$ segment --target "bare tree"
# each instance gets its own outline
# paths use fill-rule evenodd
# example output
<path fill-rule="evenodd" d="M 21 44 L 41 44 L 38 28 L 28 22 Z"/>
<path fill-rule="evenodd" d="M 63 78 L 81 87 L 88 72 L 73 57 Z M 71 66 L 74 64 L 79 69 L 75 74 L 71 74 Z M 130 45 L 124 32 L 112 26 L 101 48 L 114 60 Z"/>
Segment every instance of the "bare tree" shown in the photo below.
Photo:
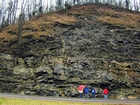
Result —
<path fill-rule="evenodd" d="M 88 1 L 91 3 L 94 3 L 94 1 L 92 0 Z"/>
<path fill-rule="evenodd" d="M 7 20 L 7 24 L 11 24 L 12 18 L 11 20 L 12 16 L 13 3 L 11 0 L 8 4 L 8 9 L 7 7 L 8 15 Z"/>
<path fill-rule="evenodd" d="M 137 2 L 139 1 L 134 0 L 134 9 L 135 11 L 139 11 L 140 7 L 139 3 Z"/>
<path fill-rule="evenodd" d="M 0 7 L 0 23 L 2 23 L 3 15 L 4 7 L 3 3 L 4 5 L 4 0 L 2 0 Z"/>
<path fill-rule="evenodd" d="M 58 0 L 57 2 L 56 0 L 56 8 L 55 6 L 56 10 L 60 10 L 64 8 L 63 7 L 62 0 Z"/>
<path fill-rule="evenodd" d="M 43 9 L 42 0 L 40 0 L 39 3 L 39 14 L 43 14 Z"/>
<path fill-rule="evenodd" d="M 12 14 L 13 20 L 12 18 L 12 23 L 16 23 L 16 16 L 18 8 L 18 0 L 15 0 L 14 2 Z"/>
<path fill-rule="evenodd" d="M 6 7 L 2 4 L 4 4 L 4 0 L 2 2 L 1 10 L 0 11 L 1 12 L 0 15 L 1 29 L 3 27 L 5 27 L 11 24 L 16 23 L 16 19 L 17 17 L 16 18 L 18 4 L 18 0 L 10 1 L 8 4 L 8 8 L 7 6 L 5 10 L 4 7 Z"/>
<path fill-rule="evenodd" d="M 122 3 L 123 5 L 122 0 L 119 0 L 119 2 L 118 6 L 121 7 L 122 7 Z"/>
<path fill-rule="evenodd" d="M 98 4 L 99 2 L 99 0 L 95 0 L 95 4 Z"/>
<path fill-rule="evenodd" d="M 66 2 L 65 5 L 66 14 L 68 15 L 68 10 L 72 8 L 72 6 Z"/>
<path fill-rule="evenodd" d="M 17 54 L 15 58 L 15 64 L 19 63 L 18 62 L 18 59 L 20 52 L 21 40 L 22 32 L 25 21 L 25 15 L 24 10 L 26 6 L 26 3 L 24 3 L 24 0 L 21 7 L 21 12 L 18 19 L 18 35 L 17 33 L 18 39 L 17 52 Z"/>
<path fill-rule="evenodd" d="M 130 0 L 125 0 L 125 6 L 128 10 L 130 6 Z"/>
<path fill-rule="evenodd" d="M 75 4 L 77 1 L 77 4 L 80 4 L 80 0 L 73 0 L 73 4 Z"/>
<path fill-rule="evenodd" d="M 32 11 L 31 13 L 32 9 L 32 5 L 29 0 L 27 3 L 27 8 L 26 9 L 29 21 L 31 18 L 32 20 Z"/>

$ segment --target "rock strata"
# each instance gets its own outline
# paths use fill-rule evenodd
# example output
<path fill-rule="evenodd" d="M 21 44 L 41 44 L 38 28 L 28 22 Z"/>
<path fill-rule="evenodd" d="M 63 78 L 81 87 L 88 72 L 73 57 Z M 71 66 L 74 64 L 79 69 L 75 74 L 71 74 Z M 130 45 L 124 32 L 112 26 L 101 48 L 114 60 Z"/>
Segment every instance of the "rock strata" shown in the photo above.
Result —
<path fill-rule="evenodd" d="M 14 63 L 15 59 L 15 51 L 17 40 L 15 40 L 15 43 L 10 42 L 5 44 L 5 48 L 1 47 L 0 52 L 0 92 L 7 93 L 18 93 L 30 95 L 52 96 L 61 97 L 59 96 L 72 97 L 78 97 L 78 93 L 77 89 L 78 85 L 83 84 L 96 88 L 97 98 L 103 98 L 102 91 L 104 87 L 108 87 L 109 91 L 109 98 L 122 99 L 138 99 L 140 94 L 140 31 L 132 28 L 127 29 L 127 28 L 119 26 L 114 26 L 109 24 L 105 24 L 96 22 L 95 17 L 86 17 L 82 16 L 77 17 L 80 22 L 69 25 L 66 27 L 61 27 L 65 24 L 60 24 L 55 26 L 56 30 L 58 27 L 62 29 L 56 34 L 48 36 L 43 35 L 39 38 L 29 37 L 22 37 L 21 49 L 20 50 L 19 57 L 17 60 L 17 64 Z M 4 50 L 9 48 L 9 45 L 11 50 Z"/>

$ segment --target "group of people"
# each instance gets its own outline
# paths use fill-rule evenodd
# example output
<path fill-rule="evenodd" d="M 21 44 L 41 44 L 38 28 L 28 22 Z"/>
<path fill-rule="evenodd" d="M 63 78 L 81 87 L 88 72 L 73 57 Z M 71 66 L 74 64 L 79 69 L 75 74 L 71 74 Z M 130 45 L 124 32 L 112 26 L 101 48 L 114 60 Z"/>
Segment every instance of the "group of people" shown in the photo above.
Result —
<path fill-rule="evenodd" d="M 89 96 L 89 92 L 91 94 L 91 98 L 96 98 L 96 91 L 93 87 L 90 89 L 89 90 L 88 86 L 86 86 L 82 89 L 84 90 L 79 90 L 79 97 L 82 98 L 84 96 L 86 98 L 90 97 Z M 107 88 L 104 88 L 103 92 L 104 96 L 104 99 L 108 99 L 108 92 L 109 92 Z"/>

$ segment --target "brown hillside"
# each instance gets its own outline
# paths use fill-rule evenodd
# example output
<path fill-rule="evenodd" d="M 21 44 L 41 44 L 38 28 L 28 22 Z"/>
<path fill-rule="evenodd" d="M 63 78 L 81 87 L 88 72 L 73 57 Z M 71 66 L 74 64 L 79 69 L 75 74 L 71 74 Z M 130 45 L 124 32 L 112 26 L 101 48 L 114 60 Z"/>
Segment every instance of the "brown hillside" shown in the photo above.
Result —
<path fill-rule="evenodd" d="M 68 15 L 63 11 L 53 12 L 42 15 L 37 16 L 31 20 L 27 21 L 26 22 L 22 33 L 22 37 L 28 35 L 32 35 L 37 38 L 41 36 L 42 35 L 53 35 L 59 32 L 55 25 L 56 24 L 70 25 L 71 24 L 80 21 L 80 19 L 76 17 L 80 16 L 84 18 L 85 17 L 95 17 L 96 19 L 95 23 L 96 22 L 118 26 L 121 26 L 129 28 L 134 28 L 132 27 L 139 29 L 140 27 L 140 13 L 113 6 L 107 5 L 97 5 L 89 4 L 87 5 L 75 6 L 70 10 L 68 11 Z M 2 42 L 7 42 L 10 40 L 17 38 L 17 31 L 18 27 L 17 24 L 13 24 L 15 25 L 11 25 L 1 30 L 0 37 L 0 44 L 4 43 Z M 92 20 L 91 22 L 93 22 Z"/>

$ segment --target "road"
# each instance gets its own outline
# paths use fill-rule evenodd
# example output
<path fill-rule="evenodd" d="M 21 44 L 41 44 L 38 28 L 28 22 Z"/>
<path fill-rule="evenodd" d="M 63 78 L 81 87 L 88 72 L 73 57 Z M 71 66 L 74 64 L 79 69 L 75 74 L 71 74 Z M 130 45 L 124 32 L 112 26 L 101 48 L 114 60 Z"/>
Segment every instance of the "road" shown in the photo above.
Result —
<path fill-rule="evenodd" d="M 140 100 L 122 100 L 108 99 L 109 100 L 101 99 L 92 99 L 78 98 L 70 98 L 56 97 L 52 97 L 38 96 L 27 95 L 13 94 L 6 94 L 0 93 L 0 97 L 7 98 L 15 98 L 24 99 L 28 99 L 43 100 L 48 100 L 57 101 L 61 101 L 76 102 L 95 102 L 106 103 L 110 103 L 114 104 L 112 103 L 117 104 L 115 103 L 124 104 L 136 104 L 140 105 Z"/>

